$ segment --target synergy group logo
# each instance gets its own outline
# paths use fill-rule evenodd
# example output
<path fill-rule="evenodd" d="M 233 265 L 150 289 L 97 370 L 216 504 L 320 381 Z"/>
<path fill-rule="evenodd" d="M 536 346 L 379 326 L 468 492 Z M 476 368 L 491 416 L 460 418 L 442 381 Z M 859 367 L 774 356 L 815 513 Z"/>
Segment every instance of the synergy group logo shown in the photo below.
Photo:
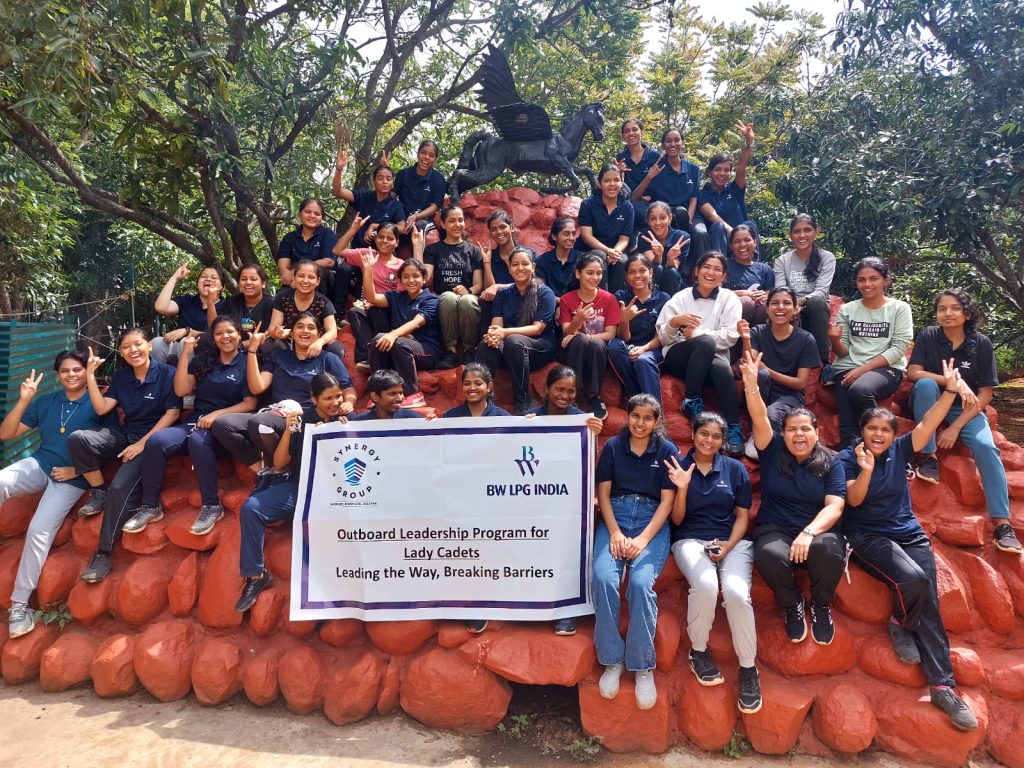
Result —
<path fill-rule="evenodd" d="M 381 475 L 382 458 L 377 449 L 368 445 L 364 442 L 355 441 L 342 444 L 335 453 L 333 460 L 335 467 L 332 473 L 336 486 L 336 494 L 343 499 L 364 499 L 372 493 L 376 479 Z"/>

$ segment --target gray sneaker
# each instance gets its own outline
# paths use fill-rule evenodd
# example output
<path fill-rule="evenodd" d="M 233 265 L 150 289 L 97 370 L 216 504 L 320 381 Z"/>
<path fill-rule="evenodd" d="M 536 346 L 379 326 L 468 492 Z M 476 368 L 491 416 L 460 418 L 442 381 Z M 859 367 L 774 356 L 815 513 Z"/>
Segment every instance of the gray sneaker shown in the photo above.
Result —
<path fill-rule="evenodd" d="M 17 638 L 27 634 L 33 630 L 35 625 L 35 613 L 27 604 L 23 603 L 13 602 L 9 612 L 9 635 L 10 639 Z"/>
<path fill-rule="evenodd" d="M 112 563 L 110 555 L 102 552 L 95 552 L 86 568 L 82 573 L 80 577 L 83 581 L 90 583 L 98 583 L 108 576 L 112 570 Z"/>
<path fill-rule="evenodd" d="M 933 687 L 930 690 L 930 698 L 932 703 L 948 715 L 953 726 L 962 731 L 970 731 L 978 728 L 978 722 L 970 707 L 957 694 L 953 688 L 947 687 L 941 689 Z"/>
<path fill-rule="evenodd" d="M 1018 554 L 1022 554 L 1022 546 L 1010 524 L 1006 523 L 1002 523 L 995 526 L 993 533 L 993 539 L 996 547 L 1002 551 Z"/>
<path fill-rule="evenodd" d="M 86 502 L 78 511 L 78 516 L 83 518 L 93 516 L 102 512 L 106 505 L 107 495 L 107 489 L 95 488 L 91 490 L 89 497 Z"/>
<path fill-rule="evenodd" d="M 135 513 L 122 527 L 122 531 L 126 533 L 137 533 L 142 531 L 151 523 L 163 519 L 164 515 L 162 508 L 158 506 L 154 507 L 142 506 Z"/>
<path fill-rule="evenodd" d="M 191 526 L 190 531 L 192 534 L 203 535 L 210 533 L 217 522 L 221 520 L 224 516 L 224 508 L 219 504 L 214 505 L 203 505 L 198 516 Z"/>
<path fill-rule="evenodd" d="M 919 664 L 921 661 L 920 653 L 913 635 L 893 620 L 888 621 L 888 632 L 892 643 L 893 649 L 900 661 L 909 664 Z"/>

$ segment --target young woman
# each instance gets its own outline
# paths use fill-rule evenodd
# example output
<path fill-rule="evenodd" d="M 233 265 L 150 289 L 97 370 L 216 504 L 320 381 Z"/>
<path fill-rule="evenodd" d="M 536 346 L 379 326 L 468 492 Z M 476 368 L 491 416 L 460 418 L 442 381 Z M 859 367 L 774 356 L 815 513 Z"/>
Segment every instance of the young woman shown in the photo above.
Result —
<path fill-rule="evenodd" d="M 690 641 L 689 666 L 702 686 L 723 684 L 724 678 L 712 659 L 707 649 L 719 592 L 722 596 L 734 647 L 739 659 L 739 710 L 747 714 L 759 711 L 762 703 L 759 679 L 756 667 L 756 630 L 750 593 L 754 554 L 752 541 L 747 538 L 752 492 L 748 472 L 740 461 L 721 455 L 727 424 L 717 413 L 705 411 L 698 415 L 693 424 L 693 447 L 680 463 L 670 458 L 669 478 L 677 488 L 671 519 L 671 550 L 677 565 L 688 581 L 687 631 Z"/>
<path fill-rule="evenodd" d="M 675 496 L 675 487 L 668 475 L 669 459 L 678 456 L 677 448 L 658 431 L 661 414 L 660 402 L 648 395 L 635 395 L 627 403 L 627 424 L 622 433 L 608 440 L 601 453 L 596 470 L 597 495 L 601 516 L 594 536 L 593 587 L 595 618 L 594 640 L 599 663 L 606 668 L 599 681 L 600 695 L 611 700 L 618 695 L 620 678 L 624 668 L 635 673 L 635 695 L 638 709 L 650 709 L 656 704 L 657 694 L 653 673 L 655 665 L 654 637 L 658 611 L 653 585 L 668 556 L 670 544 L 667 522 Z M 631 610 L 625 641 L 620 634 L 620 587 L 628 563 L 626 595 Z"/>
<path fill-rule="evenodd" d="M 525 414 L 530 405 L 529 386 L 529 373 L 549 363 L 555 358 L 557 343 L 555 321 L 556 299 L 551 289 L 535 278 L 535 266 L 531 252 L 524 248 L 517 248 L 509 259 L 514 282 L 498 291 L 493 302 L 493 317 L 478 349 L 477 360 L 494 373 L 503 363 L 508 369 L 512 383 L 514 400 L 514 414 L 519 415 Z"/>
<path fill-rule="evenodd" d="M 587 248 L 603 254 L 606 267 L 605 287 L 614 292 L 621 289 L 624 282 L 625 256 L 630 247 L 634 226 L 634 210 L 632 204 L 624 193 L 621 172 L 617 164 L 606 164 L 600 168 L 598 175 L 598 189 L 581 203 L 579 214 L 580 237 Z"/>
<path fill-rule="evenodd" d="M 629 189 L 630 194 L 638 187 L 654 164 L 658 162 L 661 156 L 643 141 L 643 126 L 639 118 L 629 118 L 622 123 L 621 132 L 625 147 L 614 157 L 623 175 L 623 182 Z M 637 223 L 646 219 L 647 199 L 632 199 L 636 211 Z"/>
<path fill-rule="evenodd" d="M 0 441 L 14 440 L 35 427 L 40 441 L 35 453 L 0 470 L 0 506 L 13 497 L 42 492 L 27 529 L 12 593 L 9 614 L 9 637 L 13 639 L 31 632 L 35 625 L 35 613 L 27 604 L 38 583 L 40 574 L 54 538 L 71 508 L 85 492 L 87 485 L 75 470 L 67 445 L 70 434 L 78 430 L 98 430 L 105 426 L 117 424 L 113 414 L 101 418 L 94 410 L 86 386 L 86 357 L 79 352 L 64 350 L 57 355 L 53 364 L 61 389 L 36 397 L 44 374 L 36 375 L 34 368 L 20 386 L 18 398 L 0 424 Z"/>
<path fill-rule="evenodd" d="M 358 339 L 367 346 L 371 369 L 392 368 L 398 371 L 405 383 L 405 398 L 402 404 L 404 408 L 426 408 L 426 402 L 418 384 L 417 369 L 433 370 L 441 354 L 441 340 L 438 319 L 438 298 L 426 288 L 427 270 L 422 262 L 414 258 L 407 260 L 399 270 L 398 277 L 406 290 L 402 291 L 393 290 L 378 295 L 373 280 L 373 258 L 365 255 L 363 265 L 363 288 L 364 298 L 368 305 L 389 310 L 389 331 L 374 334 L 369 325 L 355 325 L 354 330 Z"/>
<path fill-rule="evenodd" d="M 295 266 L 302 261 L 311 261 L 326 270 L 333 270 L 335 262 L 332 252 L 338 238 L 331 228 L 323 225 L 324 209 L 320 200 L 309 196 L 300 203 L 299 214 L 299 226 L 284 236 L 279 246 L 276 262 L 282 288 L 292 285 Z"/>
<path fill-rule="evenodd" d="M 836 268 L 836 257 L 830 252 L 819 248 L 816 243 L 820 230 L 814 217 L 805 213 L 799 213 L 790 221 L 789 235 L 793 249 L 782 254 L 774 263 L 775 286 L 792 288 L 796 293 L 800 310 L 799 318 L 801 326 L 814 336 L 822 365 L 820 380 L 824 383 L 830 383 L 833 378 L 830 362 L 830 345 L 828 335 L 830 313 L 829 292 Z"/>
<path fill-rule="evenodd" d="M 403 379 L 396 371 L 388 369 L 382 369 L 372 372 L 368 379 L 367 390 L 371 405 L 366 412 L 339 417 L 340 420 L 358 421 L 380 419 L 422 418 L 421 414 L 415 410 L 402 408 L 402 403 L 405 397 Z"/>
<path fill-rule="evenodd" d="M 755 560 L 762 576 L 775 593 L 776 601 L 782 612 L 788 637 L 794 643 L 803 641 L 807 633 L 803 599 L 795 579 L 795 568 L 805 568 L 809 574 L 812 637 L 817 644 L 828 645 L 833 641 L 835 632 L 830 606 L 845 565 L 846 542 L 838 526 L 843 510 L 846 492 L 844 471 L 839 457 L 819 441 L 816 418 L 806 407 L 794 408 L 785 415 L 781 434 L 774 432 L 758 389 L 758 367 L 761 353 L 749 352 L 740 364 L 746 400 L 753 427 L 754 444 L 760 455 L 761 473 L 761 501 L 755 534 Z"/>
<path fill-rule="evenodd" d="M 829 327 L 829 339 L 836 358 L 833 365 L 840 422 L 840 441 L 844 448 L 857 439 L 860 414 L 877 406 L 877 401 L 892 395 L 901 384 L 907 364 L 905 354 L 913 338 L 913 325 L 911 308 L 907 303 L 887 296 L 886 290 L 893 280 L 889 269 L 880 259 L 869 257 L 858 262 L 854 270 L 857 288 L 862 298 L 842 304 L 835 325 Z"/>
<path fill-rule="evenodd" d="M 404 229 L 406 233 L 410 233 L 414 227 L 422 230 L 443 205 L 447 185 L 443 176 L 435 168 L 439 152 L 437 143 L 429 139 L 421 142 L 417 150 L 417 160 L 415 164 L 399 171 L 394 178 L 394 190 L 407 215 Z"/>
<path fill-rule="evenodd" d="M 725 286 L 731 290 L 740 298 L 743 319 L 752 325 L 761 325 L 767 321 L 768 315 L 766 302 L 769 291 L 775 287 L 775 277 L 773 269 L 767 264 L 755 260 L 757 253 L 757 231 L 747 224 L 738 224 L 731 230 L 728 241 L 731 258 L 727 261 L 727 269 Z"/>
<path fill-rule="evenodd" d="M 264 565 L 263 549 L 266 526 L 273 522 L 290 519 L 294 515 L 297 502 L 304 440 L 306 436 L 306 426 L 335 421 L 344 415 L 346 405 L 350 389 L 335 376 L 326 372 L 319 372 L 312 379 L 309 392 L 302 399 L 311 401 L 311 407 L 288 412 L 285 427 L 277 437 L 273 458 L 273 466 L 285 481 L 256 491 L 244 502 L 240 510 L 241 543 L 240 558 L 240 572 L 244 580 L 241 593 L 234 609 L 240 612 L 248 611 L 255 603 L 260 593 L 271 585 L 271 577 Z"/>
<path fill-rule="evenodd" d="M 696 282 L 693 287 L 681 290 L 666 303 L 659 314 L 656 327 L 663 349 L 664 371 L 685 381 L 685 397 L 681 411 L 692 421 L 703 408 L 703 390 L 710 384 L 716 391 L 721 411 L 727 420 L 726 449 L 733 454 L 741 452 L 744 440 L 740 423 L 739 402 L 729 361 L 730 350 L 738 339 L 737 324 L 741 318 L 741 306 L 738 298 L 730 291 L 722 287 L 725 278 L 726 260 L 719 252 L 708 252 L 697 261 L 695 272 Z"/>
<path fill-rule="evenodd" d="M 149 342 L 144 331 L 136 328 L 124 332 L 118 342 L 118 352 L 128 365 L 116 371 L 106 392 L 101 394 L 95 373 L 104 360 L 89 352 L 86 370 L 86 382 L 93 411 L 102 416 L 110 413 L 120 405 L 125 417 L 124 425 L 112 425 L 96 430 L 83 430 L 72 433 L 68 440 L 68 449 L 73 461 L 75 473 L 83 477 L 91 489 L 90 498 L 79 510 L 79 516 L 87 517 L 104 512 L 97 549 L 80 577 L 87 582 L 99 582 L 112 571 L 111 553 L 120 536 L 124 523 L 138 504 L 144 465 L 142 456 L 148 440 L 159 431 L 175 424 L 181 414 L 182 400 L 174 391 L 174 368 L 151 359 Z M 102 461 L 120 458 L 122 463 L 108 488 L 102 474 Z"/>
<path fill-rule="evenodd" d="M 999 550 L 1020 554 L 1022 547 L 1009 521 L 1010 513 L 1007 478 L 985 411 L 992 398 L 993 388 L 998 384 L 996 363 L 990 339 L 979 332 L 982 316 L 971 295 L 962 289 L 954 288 L 938 294 L 934 303 L 936 325 L 926 328 L 917 336 L 908 366 L 908 377 L 914 384 L 911 395 L 915 419 L 920 421 L 942 394 L 939 389 L 944 384 L 942 362 L 952 358 L 967 386 L 977 394 L 977 403 L 955 400 L 944 419 L 945 427 L 939 435 L 937 444 L 934 436 L 929 438 L 915 462 L 916 477 L 931 483 L 939 483 L 939 464 L 936 453 L 936 445 L 946 450 L 952 449 L 960 438 L 974 459 L 980 474 L 989 514 L 994 524 L 993 539 Z"/>
<path fill-rule="evenodd" d="M 142 458 L 142 505 L 123 526 L 124 533 L 142 532 L 149 523 L 162 519 L 164 514 L 158 500 L 168 457 L 188 454 L 197 477 L 202 499 L 201 510 L 191 528 L 192 533 L 202 535 L 209 533 L 225 513 L 218 496 L 216 459 L 220 446 L 210 429 L 219 418 L 232 414 L 250 414 L 256 409 L 256 397 L 251 394 L 246 382 L 246 357 L 240 350 L 241 330 L 232 318 L 218 317 L 212 324 L 212 338 L 218 352 L 192 358 L 196 340 L 186 338 L 174 377 L 175 394 L 181 398 L 194 393 L 196 405 L 187 420 L 157 432 L 148 440 Z"/>
<path fill-rule="evenodd" d="M 640 233 L 638 239 L 638 249 L 654 266 L 656 282 L 661 289 L 671 295 L 677 292 L 683 287 L 690 284 L 692 268 L 690 260 L 690 234 L 672 227 L 672 214 L 669 205 L 661 201 L 654 201 L 647 209 L 647 231 Z"/>
<path fill-rule="evenodd" d="M 673 127 L 663 133 L 661 141 L 661 157 L 650 168 L 641 183 L 632 190 L 631 200 L 659 200 L 668 204 L 672 210 L 675 227 L 696 236 L 692 226 L 696 212 L 701 173 L 699 167 L 684 158 L 681 130 Z M 703 248 L 702 243 L 696 243 L 698 250 Z"/>
<path fill-rule="evenodd" d="M 197 293 L 193 295 L 173 295 L 177 283 L 189 275 L 189 266 L 183 263 L 166 282 L 154 303 L 155 312 L 166 317 L 178 317 L 178 327 L 153 340 L 151 347 L 151 356 L 154 361 L 165 363 L 169 357 L 180 355 L 182 339 L 186 336 L 198 336 L 208 329 L 210 321 L 218 315 L 223 307 L 220 297 L 223 287 L 223 277 L 219 267 L 207 266 L 201 270 L 197 280 Z"/>
<path fill-rule="evenodd" d="M 332 182 L 332 195 L 353 205 L 357 213 L 365 222 L 353 239 L 353 246 L 359 248 L 369 247 L 372 243 L 379 225 L 385 222 L 391 222 L 397 224 L 400 235 L 405 233 L 407 213 L 401 202 L 393 192 L 395 179 L 392 169 L 385 163 L 380 164 L 374 168 L 371 177 L 372 189 L 351 190 L 342 186 L 342 175 L 349 161 L 349 151 L 343 148 L 339 150 L 336 161 L 336 169 Z"/>
<path fill-rule="evenodd" d="M 498 210 L 490 214 L 486 221 L 489 233 L 496 246 L 491 246 L 490 242 L 478 242 L 481 251 L 484 279 L 484 289 L 480 295 L 481 307 L 481 327 L 490 326 L 493 313 L 493 302 L 498 291 L 514 282 L 510 269 L 511 254 L 516 248 L 526 248 L 518 244 L 515 238 L 516 228 L 510 215 L 506 211 Z M 536 256 L 532 250 L 526 249 L 534 260 Z"/>
<path fill-rule="evenodd" d="M 608 356 L 612 367 L 622 383 L 628 398 L 635 394 L 646 393 L 661 401 L 660 369 L 662 362 L 661 342 L 657 335 L 656 322 L 661 310 L 670 298 L 668 294 L 655 288 L 653 284 L 654 271 L 650 262 L 638 254 L 632 254 L 626 260 L 626 281 L 628 287 L 615 294 L 620 306 L 620 317 L 616 337 L 608 342 Z"/>
<path fill-rule="evenodd" d="M 437 369 L 446 370 L 458 367 L 462 360 L 472 360 L 480 337 L 479 329 L 481 313 L 479 296 L 483 289 L 483 257 L 480 248 L 465 239 L 465 225 L 463 209 L 450 204 L 441 210 L 442 237 L 438 242 L 424 248 L 425 234 L 417 229 L 412 234 L 413 257 L 424 261 L 427 271 L 427 279 L 438 299 L 438 311 L 444 354 L 437 364 Z"/>
<path fill-rule="evenodd" d="M 568 217 L 558 217 L 551 225 L 548 242 L 554 247 L 536 258 L 536 274 L 554 293 L 556 297 L 560 297 L 574 286 L 576 250 L 577 234 L 575 221 Z"/>
<path fill-rule="evenodd" d="M 321 281 L 321 268 L 311 261 L 300 261 L 293 271 L 292 287 L 280 289 L 274 299 L 269 329 L 265 335 L 278 343 L 288 338 L 289 331 L 300 314 L 311 313 L 324 331 L 311 345 L 307 353 L 311 357 L 317 357 L 325 348 L 340 359 L 344 358 L 344 351 L 337 337 L 336 309 L 332 302 L 317 290 Z M 275 344 L 271 347 L 282 348 L 285 344 Z"/>
<path fill-rule="evenodd" d="M 888 409 L 874 408 L 864 412 L 860 421 L 862 439 L 841 453 L 846 475 L 847 501 L 842 524 L 854 558 L 869 575 L 885 583 L 893 593 L 893 616 L 887 627 L 897 656 L 906 663 L 919 663 L 930 688 L 931 701 L 948 715 L 953 725 L 960 730 L 974 730 L 978 724 L 968 705 L 956 694 L 949 644 L 941 616 L 937 591 L 935 559 L 928 539 L 913 513 L 905 467 L 932 437 L 958 398 L 973 404 L 977 398 L 960 379 L 952 360 L 943 361 L 942 393 L 911 432 L 897 438 L 897 419 Z"/>
<path fill-rule="evenodd" d="M 239 271 L 237 278 L 239 293 L 230 297 L 222 302 L 221 315 L 233 319 L 240 327 L 244 342 L 258 325 L 264 328 L 270 327 L 273 304 L 273 299 L 267 291 L 268 278 L 261 265 L 250 264 L 242 267 Z M 214 351 L 211 344 L 210 351 Z"/>
<path fill-rule="evenodd" d="M 308 407 L 310 382 L 317 373 L 328 372 L 342 382 L 346 391 L 345 401 L 341 406 L 343 413 L 351 413 L 357 398 L 344 364 L 333 354 L 310 356 L 310 349 L 319 337 L 320 327 L 317 319 L 310 311 L 299 314 L 290 330 L 291 346 L 272 350 L 261 362 L 256 354 L 266 335 L 257 328 L 247 343 L 245 375 L 249 391 L 257 397 L 267 391 L 272 405 L 254 414 L 236 413 L 219 416 L 212 425 L 213 435 L 228 452 L 258 474 L 257 488 L 261 489 L 269 483 L 276 482 L 273 457 L 278 437 L 285 428 L 285 410 L 279 405 L 284 401 L 293 400 L 303 407 Z"/>
<path fill-rule="evenodd" d="M 698 215 L 707 227 L 709 244 L 712 249 L 725 252 L 729 237 L 734 227 L 744 224 L 753 230 L 755 242 L 758 238 L 756 226 L 748 217 L 745 204 L 746 172 L 755 141 L 753 123 L 738 121 L 733 128 L 744 137 L 744 146 L 736 166 L 734 179 L 732 158 L 724 153 L 717 153 L 710 158 L 707 167 L 708 180 L 698 194 Z"/>

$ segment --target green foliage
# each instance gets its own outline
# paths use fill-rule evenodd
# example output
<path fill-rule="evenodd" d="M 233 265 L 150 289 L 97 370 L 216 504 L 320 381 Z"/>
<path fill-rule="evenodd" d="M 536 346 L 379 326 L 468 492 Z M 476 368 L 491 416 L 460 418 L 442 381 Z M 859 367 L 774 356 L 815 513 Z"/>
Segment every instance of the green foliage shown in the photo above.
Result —
<path fill-rule="evenodd" d="M 730 739 L 729 743 L 723 748 L 723 754 L 734 759 L 740 759 L 744 757 L 747 752 L 751 750 L 751 745 L 743 735 L 735 731 Z"/>
<path fill-rule="evenodd" d="M 535 715 L 525 714 L 519 714 L 508 717 L 509 723 L 507 726 L 504 722 L 498 724 L 497 731 L 502 734 L 516 740 L 524 738 L 527 734 L 529 730 L 531 722 L 531 717 L 535 717 Z"/>
<path fill-rule="evenodd" d="M 66 601 L 59 605 L 52 607 L 48 610 L 35 610 L 35 617 L 36 622 L 42 621 L 46 625 L 57 623 L 61 631 L 68 624 L 72 622 L 73 618 L 69 609 Z"/>
<path fill-rule="evenodd" d="M 590 736 L 585 738 L 578 738 L 568 744 L 561 750 L 567 754 L 574 760 L 581 763 L 586 763 L 595 761 L 601 752 L 603 744 L 603 739 L 599 736 Z"/>

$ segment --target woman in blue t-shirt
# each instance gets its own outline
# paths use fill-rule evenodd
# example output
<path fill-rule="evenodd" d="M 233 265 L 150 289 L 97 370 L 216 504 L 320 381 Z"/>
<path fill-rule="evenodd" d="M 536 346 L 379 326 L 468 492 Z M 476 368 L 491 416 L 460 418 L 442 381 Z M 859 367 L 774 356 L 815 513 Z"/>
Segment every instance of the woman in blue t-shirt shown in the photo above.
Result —
<path fill-rule="evenodd" d="M 372 246 L 378 226 L 385 222 L 395 223 L 400 234 L 405 234 L 407 213 L 402 203 L 394 192 L 395 177 L 392 169 L 385 161 L 378 164 L 371 173 L 371 189 L 350 189 L 343 186 L 342 176 L 349 161 L 349 151 L 343 148 L 338 151 L 336 162 L 336 169 L 332 182 L 332 195 L 351 204 L 365 223 L 352 239 L 352 248 L 364 248 Z"/>
<path fill-rule="evenodd" d="M 928 539 L 913 513 L 905 468 L 931 438 L 958 397 L 970 405 L 976 398 L 950 361 L 943 361 L 943 392 L 912 431 L 897 438 L 897 418 L 888 409 L 874 408 L 864 412 L 860 421 L 862 439 L 841 453 L 846 475 L 847 503 L 844 515 L 844 532 L 851 546 L 853 559 L 871 576 L 885 583 L 893 593 L 893 614 L 887 628 L 896 654 L 905 664 L 919 663 L 930 688 L 930 701 L 948 715 L 953 725 L 960 730 L 973 730 L 979 725 L 970 708 L 956 693 L 949 644 L 940 611 L 934 555 Z"/>
<path fill-rule="evenodd" d="M 660 369 L 662 362 L 661 343 L 656 331 L 656 322 L 662 308 L 670 298 L 668 294 L 655 288 L 653 284 L 653 268 L 648 260 L 638 254 L 631 254 L 626 261 L 626 287 L 615 294 L 621 308 L 617 336 L 608 342 L 608 356 L 610 364 L 622 383 L 628 398 L 635 394 L 646 393 L 661 401 Z"/>
<path fill-rule="evenodd" d="M 598 172 L 598 189 L 581 203 L 579 214 L 580 238 L 588 250 L 600 252 L 605 260 L 603 286 L 613 293 L 623 287 L 625 268 L 625 256 L 630 248 L 634 227 L 634 209 L 623 189 L 622 174 L 617 164 L 605 164 Z"/>
<path fill-rule="evenodd" d="M 690 260 L 690 238 L 689 234 L 672 226 L 672 212 L 668 204 L 662 201 L 653 201 L 646 210 L 647 230 L 639 232 L 636 249 L 649 260 L 654 267 L 655 280 L 658 286 L 669 295 L 673 295 L 686 286 L 691 284 L 693 265 Z"/>
<path fill-rule="evenodd" d="M 323 225 L 324 209 L 322 202 L 316 198 L 310 197 L 301 201 L 299 209 L 299 225 L 283 237 L 279 246 L 276 261 L 281 287 L 291 286 L 296 266 L 303 261 L 312 261 L 324 270 L 332 271 L 336 263 L 332 251 L 338 239 L 333 229 Z"/>
<path fill-rule="evenodd" d="M 707 165 L 708 180 L 698 193 L 698 220 L 706 228 L 710 249 L 725 252 L 727 241 L 734 227 L 744 224 L 751 227 L 757 240 L 757 226 L 749 219 L 745 205 L 746 173 L 755 140 L 753 124 L 738 121 L 733 128 L 744 137 L 744 147 L 736 164 L 734 179 L 732 157 L 725 153 L 716 153 L 710 159 Z"/>
<path fill-rule="evenodd" d="M 631 193 L 644 179 L 650 169 L 661 157 L 658 152 L 647 145 L 643 140 L 643 123 L 636 117 L 623 121 L 621 128 L 621 133 L 625 146 L 614 158 L 623 174 L 623 182 Z M 636 226 L 646 219 L 647 200 L 637 199 L 632 201 L 637 215 Z"/>
<path fill-rule="evenodd" d="M 801 407 L 790 410 L 783 419 L 781 434 L 773 432 L 758 386 L 758 367 L 761 353 L 748 351 L 740 365 L 755 446 L 759 453 L 761 469 L 761 502 L 755 534 L 755 560 L 765 581 L 774 591 L 777 603 L 783 613 L 787 634 L 791 642 L 801 642 L 807 634 L 803 597 L 796 583 L 795 568 L 806 568 L 810 578 L 810 608 L 813 640 L 818 644 L 829 645 L 836 634 L 829 607 L 845 565 L 845 541 L 838 527 L 846 496 L 845 477 L 839 456 L 819 442 L 816 417 L 810 410 Z"/>
<path fill-rule="evenodd" d="M 576 221 L 569 217 L 559 217 L 552 223 L 547 240 L 554 247 L 536 258 L 536 274 L 558 297 L 579 286 L 575 278 L 575 261 L 578 255 L 575 249 L 577 238 Z"/>
<path fill-rule="evenodd" d="M 182 340 L 187 336 L 197 337 L 208 329 L 210 320 L 220 313 L 223 303 L 220 298 L 223 287 L 223 272 L 219 266 L 209 265 L 202 268 L 196 282 L 197 294 L 173 295 L 177 283 L 189 275 L 189 267 L 187 263 L 179 266 L 162 288 L 154 303 L 156 313 L 165 317 L 177 317 L 177 327 L 152 340 L 150 357 L 155 361 L 164 362 L 180 354 Z"/>
<path fill-rule="evenodd" d="M 768 292 L 775 287 L 775 273 L 770 265 L 755 260 L 757 256 L 757 233 L 749 224 L 739 224 L 732 229 L 729 236 L 729 258 L 726 264 L 726 276 L 725 287 L 730 289 L 740 298 L 743 319 L 755 326 L 765 323 L 768 317 L 767 306 Z"/>

